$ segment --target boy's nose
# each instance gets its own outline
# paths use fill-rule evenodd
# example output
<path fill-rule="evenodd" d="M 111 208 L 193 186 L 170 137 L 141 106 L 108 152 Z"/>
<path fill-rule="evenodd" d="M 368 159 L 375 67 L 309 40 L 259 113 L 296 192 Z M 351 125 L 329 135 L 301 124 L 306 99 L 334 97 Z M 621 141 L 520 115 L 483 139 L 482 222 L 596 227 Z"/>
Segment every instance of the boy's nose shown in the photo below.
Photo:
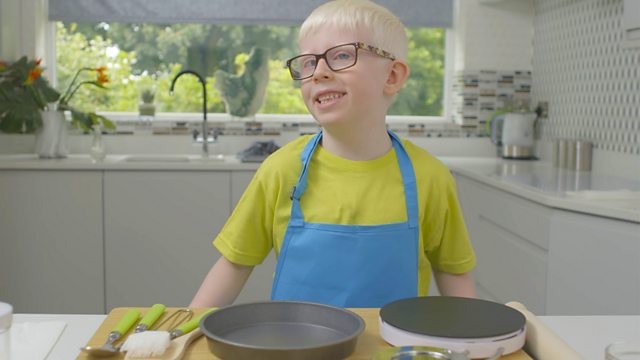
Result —
<path fill-rule="evenodd" d="M 333 72 L 329 67 L 327 64 L 325 59 L 319 59 L 319 60 L 316 66 L 313 76 L 313 80 L 316 81 L 322 79 L 327 79 L 333 76 Z"/>

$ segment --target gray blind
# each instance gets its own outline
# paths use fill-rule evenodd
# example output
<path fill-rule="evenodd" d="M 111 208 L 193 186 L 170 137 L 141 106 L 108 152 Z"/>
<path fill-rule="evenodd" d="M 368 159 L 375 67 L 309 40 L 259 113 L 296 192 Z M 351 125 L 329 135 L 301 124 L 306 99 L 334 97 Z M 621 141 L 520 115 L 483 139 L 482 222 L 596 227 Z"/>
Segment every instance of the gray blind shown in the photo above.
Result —
<path fill-rule="evenodd" d="M 326 1 L 322 0 L 49 0 L 49 19 L 55 21 L 88 22 L 161 23 L 207 23 L 236 24 L 278 24 L 299 25 L 314 8 Z M 376 2 L 392 10 L 403 22 L 407 27 L 452 27 L 453 0 L 376 0 Z"/>

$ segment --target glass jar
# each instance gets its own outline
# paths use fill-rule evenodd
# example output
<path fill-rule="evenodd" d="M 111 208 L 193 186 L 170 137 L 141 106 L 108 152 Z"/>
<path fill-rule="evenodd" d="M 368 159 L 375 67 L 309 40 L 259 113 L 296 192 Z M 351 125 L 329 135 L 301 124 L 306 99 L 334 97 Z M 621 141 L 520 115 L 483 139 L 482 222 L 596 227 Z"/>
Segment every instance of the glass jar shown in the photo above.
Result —
<path fill-rule="evenodd" d="M 90 156 L 94 163 L 98 162 L 102 162 L 106 156 L 106 149 L 104 141 L 102 137 L 102 129 L 96 129 L 93 133 L 93 137 L 91 146 L 90 151 Z"/>

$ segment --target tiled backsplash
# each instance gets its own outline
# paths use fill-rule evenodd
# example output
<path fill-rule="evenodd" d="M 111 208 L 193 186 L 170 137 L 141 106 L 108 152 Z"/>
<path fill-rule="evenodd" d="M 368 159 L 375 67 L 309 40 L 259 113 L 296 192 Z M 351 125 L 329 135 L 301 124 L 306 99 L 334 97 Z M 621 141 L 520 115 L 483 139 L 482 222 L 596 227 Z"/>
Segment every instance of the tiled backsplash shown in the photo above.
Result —
<path fill-rule="evenodd" d="M 300 135 L 317 133 L 320 129 L 319 125 L 315 122 L 305 121 L 301 122 L 283 121 L 234 121 L 209 121 L 208 126 L 210 134 L 215 131 L 218 135 L 231 136 L 275 136 L 296 133 Z M 485 137 L 484 133 L 477 133 L 474 129 L 462 127 L 454 123 L 436 122 L 427 122 L 416 120 L 408 121 L 391 121 L 387 123 L 387 128 L 403 136 L 412 137 Z M 116 135 L 173 135 L 188 136 L 195 131 L 199 134 L 202 128 L 202 121 L 173 121 L 163 120 L 161 121 L 116 121 L 117 126 Z M 71 134 L 79 134 L 83 132 L 79 129 L 70 129 Z"/>
<path fill-rule="evenodd" d="M 623 0 L 536 0 L 535 5 L 532 97 L 535 103 L 546 100 L 549 105 L 548 118 L 542 124 L 542 138 L 547 140 L 561 138 L 587 140 L 593 142 L 595 149 L 640 156 L 640 48 L 624 48 L 621 44 L 623 33 L 622 24 Z"/>
<path fill-rule="evenodd" d="M 484 134 L 486 125 L 497 110 L 519 108 L 531 108 L 530 100 L 531 80 L 532 76 L 531 71 L 523 70 L 507 71 L 481 70 L 479 71 L 462 71 L 457 74 L 454 86 L 453 121 L 463 127 L 471 130 L 476 129 L 478 134 Z"/>

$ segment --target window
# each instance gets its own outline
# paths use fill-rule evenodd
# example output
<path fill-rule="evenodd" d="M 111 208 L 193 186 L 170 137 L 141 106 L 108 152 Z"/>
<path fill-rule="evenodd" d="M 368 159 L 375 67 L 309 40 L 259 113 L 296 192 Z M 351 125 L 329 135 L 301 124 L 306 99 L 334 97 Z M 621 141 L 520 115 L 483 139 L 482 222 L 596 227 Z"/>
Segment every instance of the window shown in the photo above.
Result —
<path fill-rule="evenodd" d="M 208 111 L 213 112 L 225 112 L 225 106 L 219 93 L 213 85 L 215 81 L 214 71 L 219 70 L 234 74 L 242 72 L 242 67 L 253 46 L 266 47 L 270 53 L 269 67 L 270 79 L 261 113 L 272 114 L 299 114 L 308 112 L 298 91 L 292 91 L 296 85 L 283 65 L 285 60 L 296 54 L 298 28 L 293 26 L 257 25 L 150 24 L 98 23 L 69 23 L 57 22 L 56 27 L 58 85 L 68 84 L 79 67 L 107 66 L 111 79 L 108 91 L 100 92 L 83 87 L 74 99 L 76 104 L 98 104 L 98 110 L 131 112 L 136 111 L 142 91 L 155 93 L 155 102 L 159 112 L 198 112 L 201 108 L 200 88 L 195 77 L 183 77 L 172 96 L 169 92 L 171 80 L 181 69 L 193 69 L 206 77 L 208 85 Z M 412 71 L 410 79 L 398 96 L 389 112 L 393 115 L 441 116 L 443 111 L 444 50 L 444 28 L 409 28 L 408 33 L 410 42 L 408 60 Z"/>
<path fill-rule="evenodd" d="M 199 86 L 195 77 L 183 77 L 172 98 L 168 90 L 171 79 L 182 69 L 193 69 L 206 76 L 208 81 L 208 107 L 211 112 L 225 112 L 224 105 L 214 85 L 214 71 L 219 70 L 233 74 L 241 72 L 244 62 L 253 46 L 267 47 L 270 52 L 270 78 L 264 106 L 260 112 L 268 114 L 307 113 L 298 91 L 292 91 L 296 85 L 289 77 L 283 65 L 286 59 L 296 54 L 297 25 L 316 7 L 327 0 L 310 0 L 302 2 L 294 0 L 156 0 L 152 2 L 121 0 L 49 0 L 49 18 L 56 30 L 57 84 L 64 86 L 77 67 L 107 65 L 112 76 L 111 89 L 98 95 L 94 93 L 79 94 L 75 104 L 99 104 L 97 110 L 130 112 L 135 110 L 143 89 L 155 88 L 155 102 L 160 112 L 196 112 L 200 110 L 201 100 L 194 88 Z M 391 115 L 413 115 L 442 117 L 444 112 L 445 86 L 450 86 L 451 71 L 445 71 L 445 36 L 452 24 L 453 0 L 374 0 L 395 12 L 409 28 L 409 63 L 413 73 L 390 110 Z"/>

